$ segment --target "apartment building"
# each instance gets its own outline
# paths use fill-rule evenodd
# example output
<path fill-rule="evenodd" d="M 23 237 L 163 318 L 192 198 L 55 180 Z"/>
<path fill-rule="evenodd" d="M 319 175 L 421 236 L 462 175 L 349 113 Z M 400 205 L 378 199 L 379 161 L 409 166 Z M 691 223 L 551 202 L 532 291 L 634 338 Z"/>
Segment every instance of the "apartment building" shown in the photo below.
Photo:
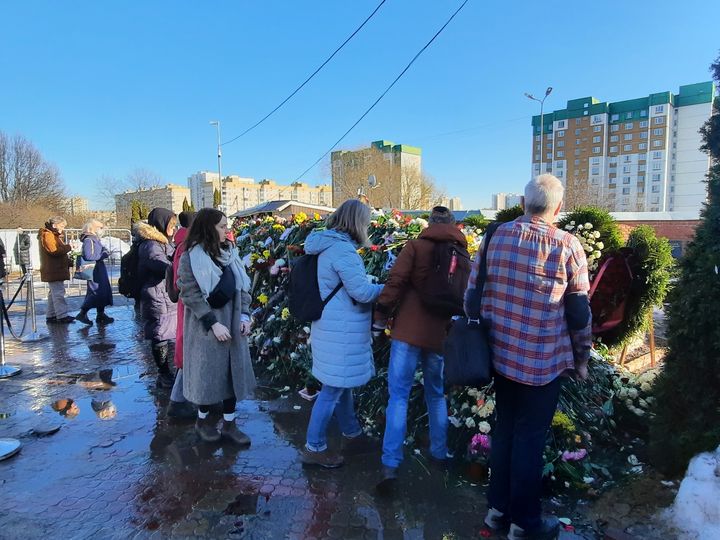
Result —
<path fill-rule="evenodd" d="M 711 115 L 715 87 L 711 81 L 681 86 L 677 94 L 668 91 L 619 102 L 602 102 L 592 97 L 569 100 L 565 109 L 557 111 L 532 118 L 533 136 L 532 174 L 536 175 L 543 171 L 552 173 L 564 182 L 568 190 L 567 200 L 584 191 L 589 201 L 595 201 L 613 211 L 682 211 L 699 212 L 706 199 L 705 177 L 710 166 L 709 157 L 698 149 L 702 143 L 699 129 Z"/>
<path fill-rule="evenodd" d="M 125 219 L 129 219 L 131 212 L 131 206 L 133 201 L 137 201 L 144 204 L 149 209 L 156 207 L 161 207 L 169 209 L 177 213 L 181 212 L 184 200 L 190 200 L 190 189 L 183 186 L 172 184 L 168 184 L 164 186 L 155 186 L 150 188 L 138 190 L 129 190 L 115 195 L 116 213 L 118 221 Z"/>
<path fill-rule="evenodd" d="M 497 193 L 492 195 L 492 203 L 491 208 L 494 210 L 501 210 L 513 207 L 522 204 L 523 195 L 519 194 L 509 193 Z"/>

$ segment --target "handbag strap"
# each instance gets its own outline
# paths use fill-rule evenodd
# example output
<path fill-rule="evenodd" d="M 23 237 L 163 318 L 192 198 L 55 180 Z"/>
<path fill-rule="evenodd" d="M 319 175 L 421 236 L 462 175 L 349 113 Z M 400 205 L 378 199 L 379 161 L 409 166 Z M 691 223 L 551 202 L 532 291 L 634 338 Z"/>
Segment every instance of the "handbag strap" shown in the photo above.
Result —
<path fill-rule="evenodd" d="M 477 308 L 477 313 L 466 313 L 469 320 L 480 320 L 480 311 L 482 296 L 487 275 L 487 253 L 490 241 L 493 234 L 502 223 L 495 222 L 487 226 L 483 241 L 483 248 L 479 265 L 478 272 L 475 283 L 475 287 L 471 289 L 468 304 L 469 309 L 473 311 Z"/>

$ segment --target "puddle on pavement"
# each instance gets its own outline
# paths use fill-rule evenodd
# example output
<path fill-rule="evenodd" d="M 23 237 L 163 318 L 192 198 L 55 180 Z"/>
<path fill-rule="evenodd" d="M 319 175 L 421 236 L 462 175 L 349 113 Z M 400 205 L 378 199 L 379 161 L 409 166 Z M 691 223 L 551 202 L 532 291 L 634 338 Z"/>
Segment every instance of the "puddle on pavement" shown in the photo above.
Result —
<path fill-rule="evenodd" d="M 223 514 L 236 516 L 253 515 L 257 513 L 258 500 L 259 496 L 256 492 L 256 494 L 241 494 L 237 496 L 233 502 L 228 505 Z"/>

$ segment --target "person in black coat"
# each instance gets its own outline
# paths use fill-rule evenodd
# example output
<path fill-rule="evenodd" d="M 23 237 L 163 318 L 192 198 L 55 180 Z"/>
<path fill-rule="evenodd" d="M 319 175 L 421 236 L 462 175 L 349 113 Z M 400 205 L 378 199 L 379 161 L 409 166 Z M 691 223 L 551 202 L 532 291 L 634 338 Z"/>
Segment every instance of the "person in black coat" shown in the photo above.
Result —
<path fill-rule="evenodd" d="M 17 229 L 18 234 L 15 245 L 15 260 L 20 265 L 22 273 L 25 274 L 31 265 L 31 259 L 30 255 L 31 241 L 29 234 L 21 228 Z"/>

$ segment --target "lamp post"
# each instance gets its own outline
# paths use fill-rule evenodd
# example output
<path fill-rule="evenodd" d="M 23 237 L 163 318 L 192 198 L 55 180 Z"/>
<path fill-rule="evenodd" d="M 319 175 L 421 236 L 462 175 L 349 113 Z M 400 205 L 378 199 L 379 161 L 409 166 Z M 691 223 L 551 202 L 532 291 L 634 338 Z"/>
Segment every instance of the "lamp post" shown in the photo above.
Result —
<path fill-rule="evenodd" d="M 220 208 L 223 212 L 226 210 L 225 205 L 226 197 L 225 188 L 225 184 L 222 177 L 222 172 L 221 163 L 222 157 L 221 146 L 220 125 L 220 121 L 214 120 L 216 121 L 210 121 L 210 125 L 214 125 L 216 127 L 217 135 L 217 148 L 218 170 L 219 177 L 221 198 L 220 204 Z"/>
<path fill-rule="evenodd" d="M 546 99 L 551 93 L 553 89 L 552 87 L 548 87 L 545 92 L 544 98 L 540 99 L 535 97 L 531 94 L 526 92 L 524 95 L 529 99 L 536 101 L 540 103 L 540 170 L 540 174 L 544 174 L 543 167 L 543 151 L 544 129 L 544 117 L 543 115 L 544 103 Z"/>

